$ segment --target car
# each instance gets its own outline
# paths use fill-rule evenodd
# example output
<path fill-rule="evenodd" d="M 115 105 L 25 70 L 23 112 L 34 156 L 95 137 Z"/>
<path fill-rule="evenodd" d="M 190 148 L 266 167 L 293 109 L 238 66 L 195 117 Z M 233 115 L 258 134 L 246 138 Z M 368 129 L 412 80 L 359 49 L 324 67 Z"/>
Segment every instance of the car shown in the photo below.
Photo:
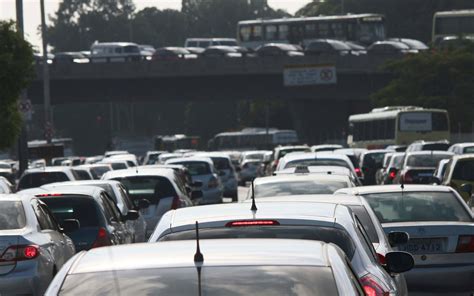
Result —
<path fill-rule="evenodd" d="M 314 195 L 301 195 L 283 196 L 269 197 L 258 200 L 258 204 L 265 202 L 302 202 L 331 203 L 340 204 L 349 207 L 357 217 L 364 228 L 376 252 L 379 262 L 384 266 L 386 262 L 385 258 L 387 253 L 394 251 L 395 245 L 408 242 L 409 236 L 406 232 L 392 232 L 386 235 L 375 213 L 365 199 L 360 196 L 344 195 L 333 195 L 316 194 Z M 408 295 L 406 281 L 404 275 L 400 273 L 395 273 L 391 275 L 394 279 L 396 283 L 399 295 Z M 252 200 L 245 200 L 244 202 L 248 203 Z"/>
<path fill-rule="evenodd" d="M 406 145 L 390 145 L 385 148 L 387 150 L 398 152 L 405 152 L 407 147 Z"/>
<path fill-rule="evenodd" d="M 223 196 L 232 198 L 233 201 L 237 201 L 238 197 L 238 185 L 237 174 L 229 156 L 227 154 L 219 152 L 208 152 L 204 153 L 198 153 L 194 154 L 194 157 L 209 157 L 212 161 L 216 170 L 217 169 L 220 180 L 223 185 Z"/>
<path fill-rule="evenodd" d="M 154 52 L 152 56 L 152 60 L 162 60 L 171 61 L 183 59 L 195 58 L 198 56 L 194 54 L 193 54 L 188 50 L 186 48 L 178 47 L 162 47 L 164 48 L 159 48 Z"/>
<path fill-rule="evenodd" d="M 219 45 L 226 46 L 238 46 L 238 43 L 236 39 L 232 38 L 187 38 L 185 41 L 184 47 L 186 48 L 193 47 L 202 48 L 204 49 L 210 46 L 215 46 Z"/>
<path fill-rule="evenodd" d="M 108 157 L 103 159 L 99 162 L 96 163 L 98 164 L 102 164 L 109 165 L 112 169 L 113 170 L 122 170 L 130 168 L 130 166 L 126 159 L 115 159 L 111 157 Z"/>
<path fill-rule="evenodd" d="M 360 180 L 354 172 L 348 168 L 339 166 L 299 166 L 277 171 L 275 171 L 273 175 L 294 174 L 317 174 L 332 175 L 345 176 L 349 178 L 351 182 L 357 186 L 362 186 Z"/>
<path fill-rule="evenodd" d="M 342 145 L 336 144 L 324 144 L 320 145 L 314 145 L 310 147 L 311 152 L 318 152 L 329 151 L 333 151 L 337 149 L 342 149 L 343 147 Z"/>
<path fill-rule="evenodd" d="M 132 242 L 142 242 L 146 240 L 146 222 L 142 214 L 140 214 L 140 210 L 144 210 L 150 206 L 148 200 L 139 200 L 134 203 L 128 195 L 126 189 L 119 181 L 111 180 L 87 180 L 83 181 L 77 181 L 53 183 L 40 187 L 54 192 L 58 187 L 71 186 L 95 186 L 104 189 L 112 200 L 116 205 L 124 221 L 127 228 L 132 235 Z M 137 219 L 125 219 L 130 211 L 136 211 L 138 215 Z"/>
<path fill-rule="evenodd" d="M 94 179 L 89 169 L 84 167 L 80 168 L 77 167 L 73 167 L 73 170 L 76 176 L 77 180 L 90 180 Z M 70 162 L 70 160 L 67 160 L 63 162 L 64 165 L 64 162 Z"/>
<path fill-rule="evenodd" d="M 228 239 L 224 240 L 200 240 L 197 249 L 195 241 L 177 241 L 154 244 L 139 244 L 110 248 L 97 249 L 75 256 L 56 276 L 44 295 L 53 296 L 65 294 L 94 296 L 107 294 L 136 295 L 229 295 L 240 296 L 253 295 L 257 296 L 274 295 L 328 295 L 359 296 L 364 295 L 364 290 L 371 291 L 371 286 L 359 282 L 345 254 L 336 245 L 315 241 L 285 240 L 251 239 Z"/>
<path fill-rule="evenodd" d="M 9 182 L 13 183 L 15 179 L 15 175 L 12 168 L 11 164 L 6 162 L 0 161 L 0 177 L 4 177 L 8 179 L 9 181 Z"/>
<path fill-rule="evenodd" d="M 449 159 L 453 157 L 453 153 L 444 151 L 417 151 L 415 152 L 409 152 L 405 153 L 403 164 L 394 181 L 394 183 L 413 184 L 428 184 L 432 182 L 433 178 L 433 174 L 440 161 L 444 159 Z"/>
<path fill-rule="evenodd" d="M 165 164 L 167 160 L 171 160 L 170 159 L 182 157 L 182 154 L 180 153 L 164 153 L 158 156 L 158 163 L 161 164 Z"/>
<path fill-rule="evenodd" d="M 378 41 L 370 45 L 367 49 L 367 51 L 369 55 L 403 55 L 411 53 L 417 53 L 418 51 L 417 50 L 413 50 L 406 44 L 402 42 L 396 41 Z"/>
<path fill-rule="evenodd" d="M 345 148 L 341 149 L 337 149 L 333 151 L 334 153 L 339 154 L 343 154 L 350 158 L 352 164 L 353 164 L 356 175 L 360 178 L 362 178 L 362 172 L 360 168 L 360 159 L 361 155 L 368 149 L 360 148 Z"/>
<path fill-rule="evenodd" d="M 256 238 L 270 238 L 275 240 L 286 238 L 322 241 L 338 245 L 348 257 L 360 282 L 381 293 L 397 293 L 396 284 L 393 279 L 379 263 L 374 249 L 363 227 L 355 217 L 350 209 L 346 206 L 328 203 L 280 202 L 257 202 L 257 207 L 251 207 L 249 203 L 237 203 L 218 205 L 212 205 L 171 211 L 165 214 L 150 238 L 149 243 L 180 240 L 194 240 L 196 235 L 195 228 L 196 221 L 203 230 L 198 234 L 201 240 L 209 239 Z M 405 269 L 409 270 L 413 265 L 413 260 L 409 254 L 402 252 L 396 252 L 387 256 L 399 256 L 400 261 L 406 262 Z M 279 245 L 277 240 L 274 245 Z M 391 266 L 387 266 L 389 271 Z"/>
<path fill-rule="evenodd" d="M 304 50 L 305 55 L 319 55 L 323 54 L 330 55 L 338 55 L 342 56 L 350 54 L 352 52 L 352 48 L 344 42 L 339 40 L 329 39 L 318 39 L 310 41 Z M 343 147 L 338 147 L 341 148 Z"/>
<path fill-rule="evenodd" d="M 3 295 L 43 295 L 54 276 L 61 268 L 76 252 L 72 240 L 64 233 L 69 230 L 73 231 L 79 228 L 78 220 L 64 220 L 60 226 L 46 205 L 36 197 L 28 195 L 9 194 L 1 196 L 0 203 L 0 275 L 0 290 Z"/>
<path fill-rule="evenodd" d="M 92 186 L 56 186 L 52 187 L 43 187 L 22 191 L 23 194 L 30 194 L 40 198 L 40 200 L 46 204 L 60 224 L 64 221 L 71 219 L 79 220 L 80 229 L 70 232 L 65 232 L 73 240 L 76 251 L 80 251 L 105 246 L 131 243 L 133 240 L 133 235 L 125 225 L 127 220 L 136 220 L 138 217 L 138 212 L 130 210 L 126 216 L 122 216 L 117 206 L 113 200 L 103 188 Z"/>
<path fill-rule="evenodd" d="M 349 169 L 356 174 L 355 168 L 352 164 L 351 160 L 346 155 L 342 154 L 335 153 L 329 152 L 318 152 L 314 153 L 308 152 L 306 153 L 295 153 L 287 154 L 285 157 L 281 158 L 275 171 L 277 171 L 293 167 L 302 166 L 341 166 Z"/>
<path fill-rule="evenodd" d="M 262 167 L 264 163 L 263 160 L 260 160 L 248 159 L 241 162 L 238 174 L 238 182 L 241 186 L 245 186 L 246 182 L 250 182 L 254 180 L 254 179 L 264 175 Z"/>
<path fill-rule="evenodd" d="M 270 175 L 275 171 L 280 159 L 286 155 L 286 154 L 296 152 L 310 152 L 310 147 L 307 145 L 295 145 L 291 146 L 278 146 L 274 148 L 273 154 L 270 161 L 271 161 L 271 165 L 268 166 L 268 170 L 265 174 Z"/>
<path fill-rule="evenodd" d="M 0 194 L 6 194 L 13 193 L 13 189 L 14 187 L 6 177 L 0 176 Z"/>
<path fill-rule="evenodd" d="M 452 152 L 457 155 L 474 153 L 474 143 L 472 142 L 467 142 L 465 143 L 461 143 L 453 144 L 453 145 L 449 147 L 448 152 Z"/>
<path fill-rule="evenodd" d="M 433 184 L 440 184 L 442 183 L 444 174 L 446 170 L 447 164 L 449 163 L 450 159 L 442 159 L 438 164 L 438 165 L 434 172 L 433 173 Z"/>
<path fill-rule="evenodd" d="M 234 46 L 229 46 L 218 45 L 214 46 L 210 46 L 205 49 L 201 54 L 200 57 L 211 58 L 237 58 L 242 57 L 242 53 L 238 48 Z"/>
<path fill-rule="evenodd" d="M 341 175 L 323 174 L 297 173 L 295 174 L 285 174 L 256 178 L 249 189 L 247 199 L 249 199 L 253 196 L 256 198 L 263 198 L 277 196 L 315 194 L 331 194 L 339 189 L 349 187 L 353 187 L 357 185 L 347 176 Z"/>
<path fill-rule="evenodd" d="M 104 158 L 106 158 L 110 157 L 114 155 L 129 154 L 129 152 L 125 150 L 113 150 L 109 151 L 106 151 L 104 154 Z"/>
<path fill-rule="evenodd" d="M 415 267 L 405 274 L 410 295 L 414 294 L 433 295 L 440 295 L 444 293 L 451 295 L 468 295 L 474 291 L 474 283 L 472 279 L 474 275 L 474 217 L 468 206 L 453 188 L 445 186 L 423 185 L 386 185 L 382 186 L 369 186 L 339 190 L 335 194 L 361 195 L 369 204 L 379 219 L 385 232 L 400 231 L 407 232 L 410 237 L 408 243 L 396 246 L 400 250 L 411 252 L 415 260 Z"/>
<path fill-rule="evenodd" d="M 391 150 L 384 155 L 382 163 L 382 167 L 379 168 L 376 172 L 375 177 L 375 181 L 377 185 L 379 185 L 383 184 L 384 180 L 384 175 L 386 174 L 386 170 L 393 154 L 393 153 Z"/>
<path fill-rule="evenodd" d="M 426 44 L 421 41 L 413 39 L 405 38 L 389 38 L 388 41 L 394 41 L 403 43 L 407 45 L 411 50 L 420 52 L 424 51 L 429 50 L 429 48 Z"/>
<path fill-rule="evenodd" d="M 77 175 L 71 167 L 59 166 L 52 166 L 50 167 L 34 168 L 25 170 L 18 182 L 17 191 L 19 191 L 31 188 L 39 187 L 46 184 L 57 182 L 78 180 L 79 179 Z"/>
<path fill-rule="evenodd" d="M 187 157 L 183 158 L 175 158 L 167 160 L 165 164 L 177 164 L 185 166 L 191 176 L 193 183 L 200 183 L 201 185 L 200 189 L 202 192 L 202 197 L 196 200 L 195 203 L 200 205 L 207 204 L 222 203 L 224 187 L 219 177 L 219 173 L 217 171 L 211 158 L 207 157 Z"/>
<path fill-rule="evenodd" d="M 90 47 L 91 54 L 89 58 L 92 63 L 118 62 L 135 61 L 142 61 L 147 54 L 141 52 L 139 45 L 135 43 L 125 42 L 106 42 L 102 43 L 96 42 Z"/>
<path fill-rule="evenodd" d="M 403 164 L 405 153 L 401 152 L 396 152 L 391 154 L 390 160 L 388 164 L 383 173 L 383 184 L 392 184 L 396 177 Z"/>
<path fill-rule="evenodd" d="M 85 55 L 80 52 L 58 52 L 60 53 L 55 53 L 54 56 L 53 61 L 52 59 L 53 64 L 62 64 L 83 63 L 89 63 L 89 59 Z"/>
<path fill-rule="evenodd" d="M 456 155 L 446 162 L 445 170 L 443 176 L 442 174 L 442 179 L 438 179 L 436 183 L 445 185 L 450 186 L 456 190 L 463 198 L 469 205 L 474 206 L 472 198 L 471 199 L 472 190 L 466 190 L 466 185 L 470 185 L 472 187 L 474 184 L 474 154 L 465 154 L 461 155 Z"/>
<path fill-rule="evenodd" d="M 94 156 L 86 157 L 84 160 L 84 164 L 94 164 L 99 162 L 105 157 L 102 155 L 98 155 Z"/>
<path fill-rule="evenodd" d="M 127 162 L 128 167 L 134 167 L 138 166 L 138 160 L 135 154 L 115 154 L 117 155 L 112 155 L 110 156 L 105 160 L 102 161 L 104 162 L 111 160 L 123 160 Z"/>
<path fill-rule="evenodd" d="M 409 145 L 406 150 L 405 152 L 422 151 L 433 151 L 431 150 L 438 151 L 446 151 L 449 149 L 450 145 L 449 141 L 445 140 L 437 141 L 427 141 L 419 140 L 421 141 L 416 141 Z"/>
<path fill-rule="evenodd" d="M 304 56 L 304 54 L 299 47 L 296 46 L 291 44 L 281 43 L 268 43 L 258 47 L 256 50 L 257 55 L 261 57 L 265 57 L 286 56 L 293 57 L 300 56 Z"/>
<path fill-rule="evenodd" d="M 147 151 L 147 152 L 143 160 L 142 165 L 149 165 L 156 164 L 158 161 L 159 154 L 160 155 L 168 152 L 166 151 Z"/>
<path fill-rule="evenodd" d="M 146 237 L 148 238 L 163 214 L 169 210 L 182 207 L 192 206 L 193 204 L 186 189 L 181 184 L 178 180 L 179 177 L 173 169 L 138 168 L 124 170 L 110 171 L 103 175 L 102 180 L 113 180 L 121 182 L 127 193 L 134 203 L 140 203 L 142 199 L 146 199 L 149 203 L 148 207 L 141 210 L 140 214 L 145 218 L 146 224 Z"/>
<path fill-rule="evenodd" d="M 95 163 L 93 164 L 86 164 L 75 167 L 74 169 L 77 173 L 80 170 L 87 171 L 90 175 L 93 180 L 97 180 L 101 179 L 102 175 L 107 172 L 112 170 L 112 168 L 110 164 L 100 163 Z"/>
<path fill-rule="evenodd" d="M 375 177 L 377 170 L 383 167 L 383 161 L 385 154 L 389 152 L 388 150 L 369 150 L 362 153 L 360 157 L 360 166 L 362 174 L 362 181 L 363 185 L 376 185 L 376 179 Z"/>

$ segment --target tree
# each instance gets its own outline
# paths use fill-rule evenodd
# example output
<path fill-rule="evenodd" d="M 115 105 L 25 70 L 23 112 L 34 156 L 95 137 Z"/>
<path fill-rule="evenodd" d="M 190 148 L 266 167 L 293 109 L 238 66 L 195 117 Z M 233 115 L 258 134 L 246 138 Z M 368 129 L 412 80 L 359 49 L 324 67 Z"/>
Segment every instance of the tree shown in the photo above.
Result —
<path fill-rule="evenodd" d="M 474 45 L 470 44 L 459 48 L 446 51 L 426 52 L 411 56 L 405 59 L 392 62 L 387 65 L 386 69 L 392 72 L 395 77 L 388 85 L 373 95 L 372 99 L 376 106 L 399 105 L 413 105 L 427 107 L 447 109 L 450 113 L 451 127 L 460 126 L 463 131 L 470 132 L 473 122 L 472 114 L 474 110 L 474 104 L 472 97 L 474 90 Z"/>
<path fill-rule="evenodd" d="M 0 22 L 0 117 L 0 150 L 10 147 L 15 141 L 20 131 L 21 125 L 21 118 L 17 106 L 17 101 L 22 90 L 26 88 L 33 75 L 33 52 L 30 44 L 24 40 L 20 33 L 16 30 L 14 22 Z"/>

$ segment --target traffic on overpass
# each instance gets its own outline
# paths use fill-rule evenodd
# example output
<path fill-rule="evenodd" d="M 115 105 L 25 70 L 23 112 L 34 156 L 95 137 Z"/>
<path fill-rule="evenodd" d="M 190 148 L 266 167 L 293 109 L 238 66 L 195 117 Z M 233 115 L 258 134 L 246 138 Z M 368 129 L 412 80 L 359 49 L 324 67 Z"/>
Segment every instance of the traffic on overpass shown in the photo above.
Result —
<path fill-rule="evenodd" d="M 0 295 L 170 295 L 269 296 L 358 295 L 363 296 L 406 295 L 474 295 L 474 120 L 474 2 L 468 1 L 419 0 L 409 6 L 403 1 L 217 0 L 148 1 L 40 0 L 38 7 L 23 0 L 6 0 L 6 14 L 0 13 Z"/>

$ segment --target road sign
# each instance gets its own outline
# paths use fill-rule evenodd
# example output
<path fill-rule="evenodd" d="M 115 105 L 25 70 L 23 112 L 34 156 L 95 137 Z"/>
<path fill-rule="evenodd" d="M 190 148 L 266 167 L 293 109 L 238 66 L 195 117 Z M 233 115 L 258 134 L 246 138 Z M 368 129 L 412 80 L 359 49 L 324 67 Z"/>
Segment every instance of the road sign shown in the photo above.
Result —
<path fill-rule="evenodd" d="M 20 100 L 18 103 L 18 107 L 20 112 L 25 113 L 30 112 L 32 108 L 31 101 L 27 99 L 25 100 Z"/>
<path fill-rule="evenodd" d="M 302 86 L 313 85 L 336 84 L 337 82 L 336 67 L 333 65 L 294 65 L 285 67 L 283 74 L 284 82 L 284 86 Z"/>

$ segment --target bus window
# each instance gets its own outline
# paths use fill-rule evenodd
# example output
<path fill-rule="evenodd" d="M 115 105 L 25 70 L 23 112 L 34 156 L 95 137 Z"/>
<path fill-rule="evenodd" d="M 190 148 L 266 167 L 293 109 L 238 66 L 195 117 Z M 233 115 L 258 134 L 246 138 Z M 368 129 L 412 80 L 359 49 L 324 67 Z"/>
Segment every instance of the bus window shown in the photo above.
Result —
<path fill-rule="evenodd" d="M 329 24 L 327 23 L 319 23 L 318 30 L 319 28 L 319 38 L 326 38 L 330 37 Z"/>
<path fill-rule="evenodd" d="M 435 131 L 447 131 L 448 129 L 448 121 L 447 117 L 445 113 L 437 112 L 433 112 L 432 115 L 432 130 Z"/>
<path fill-rule="evenodd" d="M 268 25 L 266 26 L 265 27 L 265 39 L 268 40 L 277 40 L 277 26 L 275 25 Z"/>
<path fill-rule="evenodd" d="M 278 28 L 278 32 L 279 38 L 277 39 L 282 40 L 287 40 L 288 36 L 288 25 L 279 25 Z"/>
<path fill-rule="evenodd" d="M 313 38 L 317 38 L 316 24 L 315 23 L 305 24 L 305 38 L 309 39 Z"/>
<path fill-rule="evenodd" d="M 263 39 L 262 25 L 254 25 L 253 28 L 252 40 L 258 41 Z"/>
<path fill-rule="evenodd" d="M 435 26 L 435 30 L 436 34 L 450 35 L 454 35 L 474 33 L 474 16 L 459 16 L 455 17 L 441 17 L 437 18 Z"/>
<path fill-rule="evenodd" d="M 118 47 L 116 48 L 115 49 L 115 53 L 121 54 L 122 52 L 122 48 Z"/>
<path fill-rule="evenodd" d="M 247 25 L 245 25 L 240 27 L 240 40 L 245 41 L 249 41 L 251 36 L 251 27 Z"/>

